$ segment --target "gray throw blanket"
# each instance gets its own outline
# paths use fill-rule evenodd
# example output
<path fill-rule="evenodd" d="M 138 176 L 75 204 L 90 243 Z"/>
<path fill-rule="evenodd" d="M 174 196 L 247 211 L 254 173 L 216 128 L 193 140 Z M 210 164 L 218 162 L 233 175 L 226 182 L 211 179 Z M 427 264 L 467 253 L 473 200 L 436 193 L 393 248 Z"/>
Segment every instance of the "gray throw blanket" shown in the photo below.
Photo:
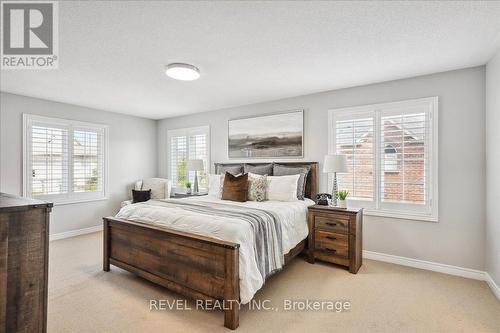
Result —
<path fill-rule="evenodd" d="M 273 213 L 266 210 L 218 203 L 184 200 L 149 200 L 148 204 L 163 206 L 178 207 L 191 212 L 214 216 L 240 219 L 250 224 L 254 232 L 254 238 L 255 259 L 260 273 L 264 280 L 271 275 L 282 268 L 284 264 L 284 259 L 282 243 L 282 234 L 281 225 L 278 217 Z"/>

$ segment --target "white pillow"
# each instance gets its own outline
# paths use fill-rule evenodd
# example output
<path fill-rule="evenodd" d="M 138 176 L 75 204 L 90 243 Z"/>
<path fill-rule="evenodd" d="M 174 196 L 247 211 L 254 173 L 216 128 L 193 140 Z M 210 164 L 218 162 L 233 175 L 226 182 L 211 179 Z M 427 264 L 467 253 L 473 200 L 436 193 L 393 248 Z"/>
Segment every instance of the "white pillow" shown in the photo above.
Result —
<path fill-rule="evenodd" d="M 222 197 L 222 192 L 223 188 L 224 178 L 225 175 L 215 174 L 209 174 L 208 181 L 208 195 L 211 196 L 221 199 Z"/>
<path fill-rule="evenodd" d="M 297 194 L 297 186 L 300 174 L 295 175 L 277 176 L 267 176 L 267 190 L 266 194 L 267 196 L 267 200 L 280 201 L 298 201 Z"/>

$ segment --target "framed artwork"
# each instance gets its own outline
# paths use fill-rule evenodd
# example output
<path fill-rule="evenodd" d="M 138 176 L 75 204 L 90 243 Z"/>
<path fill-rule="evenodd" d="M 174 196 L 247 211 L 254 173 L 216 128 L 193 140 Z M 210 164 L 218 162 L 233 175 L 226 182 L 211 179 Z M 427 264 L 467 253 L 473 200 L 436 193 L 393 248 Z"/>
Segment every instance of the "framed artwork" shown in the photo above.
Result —
<path fill-rule="evenodd" d="M 303 110 L 297 110 L 280 113 L 239 119 L 228 120 L 228 158 L 243 159 L 258 158 L 262 159 L 271 158 L 299 158 L 303 157 Z"/>

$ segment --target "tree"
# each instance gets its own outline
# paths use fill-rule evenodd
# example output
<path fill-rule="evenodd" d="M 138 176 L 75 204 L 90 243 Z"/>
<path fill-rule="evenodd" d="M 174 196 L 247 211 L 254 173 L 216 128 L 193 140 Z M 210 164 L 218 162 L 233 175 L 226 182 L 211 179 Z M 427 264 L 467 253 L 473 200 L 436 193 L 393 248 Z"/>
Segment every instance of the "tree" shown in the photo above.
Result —
<path fill-rule="evenodd" d="M 177 166 L 177 185 L 180 187 L 184 187 L 187 179 L 186 163 L 186 159 L 184 157 L 182 160 L 178 161 Z"/>
<path fill-rule="evenodd" d="M 97 191 L 98 179 L 97 172 L 97 168 L 93 168 L 92 171 L 91 177 L 87 180 L 86 181 L 84 188 L 85 191 L 88 192 L 92 192 Z"/>

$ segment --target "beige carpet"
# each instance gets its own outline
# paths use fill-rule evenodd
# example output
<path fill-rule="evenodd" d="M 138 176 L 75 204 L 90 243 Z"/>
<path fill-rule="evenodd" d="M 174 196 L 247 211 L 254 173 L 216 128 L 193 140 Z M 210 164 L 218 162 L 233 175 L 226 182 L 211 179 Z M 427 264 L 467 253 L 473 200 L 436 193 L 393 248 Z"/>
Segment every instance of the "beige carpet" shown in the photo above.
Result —
<path fill-rule="evenodd" d="M 282 303 L 285 298 L 297 300 L 348 300 L 351 304 L 351 311 L 342 313 L 303 311 L 259 311 L 241 310 L 239 332 L 481 332 L 500 332 L 500 304 L 484 282 L 390 264 L 367 260 L 356 276 L 342 269 L 325 264 L 310 265 L 301 258 L 297 258 L 282 272 L 271 279 L 257 295 L 257 300 L 271 299 L 273 306 L 282 308 Z M 48 332 L 230 332 L 223 327 L 223 313 L 218 311 L 149 311 L 149 299 L 162 299 L 171 300 L 182 297 L 117 268 L 112 266 L 111 273 L 101 271 L 102 233 L 95 233 L 50 243 L 50 261 Z"/>

